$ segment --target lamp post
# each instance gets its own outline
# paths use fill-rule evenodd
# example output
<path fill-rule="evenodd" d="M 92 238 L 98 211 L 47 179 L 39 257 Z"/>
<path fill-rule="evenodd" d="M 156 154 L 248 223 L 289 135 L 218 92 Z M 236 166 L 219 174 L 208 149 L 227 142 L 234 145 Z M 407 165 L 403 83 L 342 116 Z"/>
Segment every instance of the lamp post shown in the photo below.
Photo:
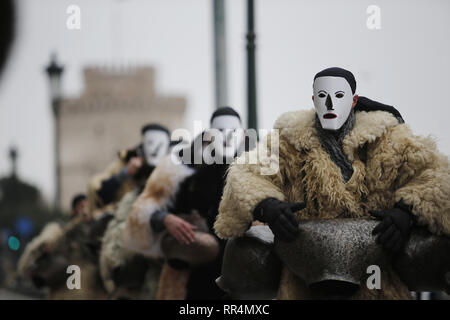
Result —
<path fill-rule="evenodd" d="M 216 108 L 228 105 L 227 90 L 227 74 L 226 43 L 225 11 L 225 5 L 224 0 L 214 0 L 213 11 L 214 9 L 214 55 L 215 77 L 215 86 Z"/>
<path fill-rule="evenodd" d="M 55 172 L 55 191 L 54 206 L 55 210 L 59 210 L 61 207 L 60 198 L 61 190 L 60 167 L 60 154 L 59 150 L 60 134 L 59 125 L 60 127 L 59 118 L 62 94 L 61 91 L 61 80 L 64 69 L 64 67 L 58 64 L 56 59 L 56 55 L 52 53 L 51 59 L 49 64 L 45 70 L 48 76 L 49 80 L 49 84 L 51 104 L 53 114 L 54 118 L 54 150 Z"/>
<path fill-rule="evenodd" d="M 247 16 L 248 14 L 247 23 L 247 66 L 247 78 L 248 118 L 248 128 L 258 129 L 257 118 L 257 111 L 256 88 L 256 74 L 255 51 L 255 39 L 256 37 L 254 29 L 254 0 L 247 0 Z"/>

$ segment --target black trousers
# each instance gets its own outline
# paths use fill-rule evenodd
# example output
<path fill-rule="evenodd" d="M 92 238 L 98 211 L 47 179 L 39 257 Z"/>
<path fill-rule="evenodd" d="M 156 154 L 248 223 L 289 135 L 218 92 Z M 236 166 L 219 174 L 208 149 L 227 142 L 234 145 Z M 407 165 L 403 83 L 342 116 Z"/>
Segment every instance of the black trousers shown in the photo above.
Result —
<path fill-rule="evenodd" d="M 192 268 L 187 285 L 187 291 L 186 300 L 220 300 L 226 298 L 226 293 L 218 287 L 215 281 L 221 274 L 221 269 L 226 241 L 218 239 L 220 248 L 218 256 L 213 262 Z"/>

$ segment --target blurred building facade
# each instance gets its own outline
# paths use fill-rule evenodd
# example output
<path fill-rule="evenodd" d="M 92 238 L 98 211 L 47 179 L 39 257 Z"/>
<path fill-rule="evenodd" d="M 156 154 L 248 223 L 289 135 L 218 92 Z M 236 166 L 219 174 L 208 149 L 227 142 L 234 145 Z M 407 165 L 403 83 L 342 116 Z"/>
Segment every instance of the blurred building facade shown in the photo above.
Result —
<path fill-rule="evenodd" d="M 117 158 L 117 151 L 134 147 L 140 143 L 140 130 L 143 125 L 150 122 L 157 122 L 167 126 L 171 130 L 182 127 L 186 105 L 186 98 L 179 96 L 164 96 L 157 93 L 155 87 L 155 69 L 147 66 L 130 68 L 107 68 L 93 67 L 84 69 L 85 90 L 80 97 L 63 100 L 59 119 L 60 133 L 61 189 L 61 203 L 63 209 L 68 209 L 72 196 L 76 193 L 86 191 L 88 181 L 92 175 L 101 171 L 110 163 Z"/>

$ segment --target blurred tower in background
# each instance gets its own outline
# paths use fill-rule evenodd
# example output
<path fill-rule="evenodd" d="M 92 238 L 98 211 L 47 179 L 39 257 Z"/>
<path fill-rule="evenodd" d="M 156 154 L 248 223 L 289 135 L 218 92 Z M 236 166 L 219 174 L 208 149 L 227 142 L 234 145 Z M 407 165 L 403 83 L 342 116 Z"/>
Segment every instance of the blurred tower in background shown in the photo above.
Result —
<path fill-rule="evenodd" d="M 86 191 L 88 182 L 92 175 L 101 171 L 116 158 L 119 150 L 135 147 L 140 143 L 140 130 L 143 125 L 150 122 L 157 122 L 167 126 L 171 130 L 182 127 L 186 105 L 186 98 L 179 96 L 161 96 L 155 90 L 155 70 L 150 67 L 120 68 L 100 68 L 94 67 L 84 69 L 85 90 L 80 97 L 71 99 L 63 99 L 60 112 L 60 150 L 61 172 L 61 197 L 62 209 L 68 209 L 70 200 L 75 193 Z"/>

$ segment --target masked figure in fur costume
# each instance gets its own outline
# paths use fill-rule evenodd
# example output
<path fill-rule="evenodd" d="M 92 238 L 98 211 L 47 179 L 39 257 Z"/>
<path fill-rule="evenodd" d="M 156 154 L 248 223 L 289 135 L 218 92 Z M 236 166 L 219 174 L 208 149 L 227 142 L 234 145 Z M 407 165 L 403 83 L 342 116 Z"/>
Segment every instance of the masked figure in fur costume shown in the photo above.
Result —
<path fill-rule="evenodd" d="M 213 234 L 212 230 L 222 193 L 227 166 L 227 161 L 231 161 L 242 146 L 243 132 L 236 129 L 241 129 L 241 121 L 239 116 L 232 108 L 224 107 L 215 111 L 211 118 L 211 129 L 199 136 L 190 147 L 183 149 L 179 156 L 179 161 L 174 161 L 172 156 L 166 157 L 156 169 L 149 179 L 143 192 L 134 204 L 127 221 L 124 234 L 124 241 L 127 247 L 149 257 L 164 257 L 168 262 L 168 267 L 163 270 L 160 283 L 160 290 L 166 290 L 171 284 L 168 280 L 169 268 L 177 270 L 188 270 L 183 277 L 188 279 L 186 286 L 187 295 L 174 293 L 161 294 L 159 298 L 216 299 L 221 298 L 223 294 L 214 282 L 220 273 L 223 244 Z M 215 145 L 210 152 L 206 150 Z M 172 269 L 171 274 L 176 274 Z"/>
<path fill-rule="evenodd" d="M 395 109 L 356 95 L 356 82 L 352 72 L 338 68 L 330 68 L 317 73 L 313 83 L 313 98 L 315 110 L 296 111 L 283 114 L 275 123 L 274 128 L 279 130 L 279 139 L 269 139 L 256 150 L 242 156 L 242 160 L 261 150 L 271 150 L 271 143 L 275 143 L 279 149 L 279 156 L 276 160 L 279 170 L 273 175 L 262 175 L 261 171 L 267 164 L 262 161 L 252 164 L 237 161 L 230 168 L 215 227 L 216 234 L 222 238 L 239 237 L 248 229 L 254 219 L 268 224 L 278 240 L 289 242 L 296 238 L 299 224 L 304 219 L 322 219 L 375 217 L 381 221 L 372 232 L 378 242 L 388 253 L 395 254 L 401 251 L 408 239 L 409 231 L 414 224 L 428 227 L 432 233 L 450 235 L 450 180 L 448 158 L 439 152 L 431 139 L 414 135 Z M 359 289 L 350 299 L 410 299 L 409 291 L 394 272 L 389 270 L 382 270 L 380 290 Z M 293 275 L 288 269 L 284 268 L 280 281 L 278 299 L 311 299 L 311 293 L 303 280 Z"/>
<path fill-rule="evenodd" d="M 155 167 L 167 153 L 170 141 L 169 132 L 166 128 L 158 124 L 145 125 L 142 131 L 142 149 L 144 152 L 147 170 L 141 174 L 140 179 L 135 180 L 135 187 L 130 191 L 120 200 L 114 213 L 114 217 L 107 227 L 103 240 L 99 261 L 101 274 L 105 287 L 109 294 L 111 299 L 154 299 L 156 296 L 157 285 L 162 264 L 160 260 L 156 259 L 149 259 L 125 249 L 122 244 L 122 235 L 127 217 L 132 205 L 145 186 L 145 182 Z"/>
<path fill-rule="evenodd" d="M 107 294 L 101 280 L 98 265 L 98 238 L 104 231 L 109 221 L 108 217 L 95 221 L 86 221 L 80 216 L 73 219 L 64 226 L 54 222 L 47 224 L 39 235 L 32 240 L 26 247 L 18 263 L 18 271 L 23 277 L 30 278 L 37 288 L 46 288 L 47 298 L 51 300 L 92 300 L 107 299 Z M 81 289 L 73 290 L 68 289 L 67 284 L 68 275 L 67 268 L 71 265 L 78 265 L 81 273 L 80 282 Z"/>
<path fill-rule="evenodd" d="M 169 132 L 167 128 L 158 124 L 147 124 L 141 129 L 142 137 L 142 142 L 138 147 L 128 150 L 119 152 L 118 159 L 107 167 L 103 172 L 96 175 L 92 178 L 89 184 L 88 201 L 89 211 L 94 218 L 100 216 L 106 212 L 113 213 L 117 208 L 117 204 L 127 192 L 133 190 L 136 186 L 144 184 L 149 175 L 158 162 L 167 154 L 170 145 Z"/>
<path fill-rule="evenodd" d="M 24 277 L 30 279 L 37 288 L 46 288 L 48 299 L 106 299 L 107 294 L 100 278 L 98 260 L 102 237 L 107 225 L 111 219 L 111 215 L 105 215 L 98 219 L 94 219 L 85 211 L 86 205 L 86 195 L 78 194 L 72 198 L 72 207 L 71 220 L 64 225 L 57 222 L 48 223 L 43 229 L 26 247 L 18 263 L 18 271 Z M 83 275 L 80 282 L 82 290 L 69 290 L 66 283 L 68 278 L 67 269 L 69 265 L 78 265 Z"/>

